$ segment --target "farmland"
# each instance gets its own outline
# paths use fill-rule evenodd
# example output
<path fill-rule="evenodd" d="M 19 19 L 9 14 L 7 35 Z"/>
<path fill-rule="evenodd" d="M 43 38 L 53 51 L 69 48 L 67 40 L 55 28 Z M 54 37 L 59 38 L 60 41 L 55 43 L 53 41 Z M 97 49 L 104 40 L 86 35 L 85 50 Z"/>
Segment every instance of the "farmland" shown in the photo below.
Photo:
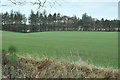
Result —
<path fill-rule="evenodd" d="M 96 66 L 109 67 L 118 68 L 118 33 L 116 32 L 90 32 L 70 31 L 61 31 L 45 32 L 27 33 L 20 33 L 3 31 L 2 34 L 2 45 L 3 49 L 8 50 L 9 46 L 14 46 L 18 49 L 17 50 L 16 54 L 23 55 L 29 55 L 36 56 L 40 58 L 45 58 L 43 57 L 51 58 L 55 58 L 64 59 L 64 60 L 73 62 L 75 61 L 79 61 L 80 58 L 85 61 L 88 61 L 89 64 L 92 64 Z"/>

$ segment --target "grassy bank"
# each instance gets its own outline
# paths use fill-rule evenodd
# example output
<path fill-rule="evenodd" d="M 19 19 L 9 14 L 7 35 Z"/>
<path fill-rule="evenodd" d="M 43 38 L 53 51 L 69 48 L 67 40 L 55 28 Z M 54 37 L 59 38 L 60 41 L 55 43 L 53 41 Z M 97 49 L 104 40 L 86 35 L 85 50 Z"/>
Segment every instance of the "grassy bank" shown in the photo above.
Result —
<path fill-rule="evenodd" d="M 114 78 L 120 78 L 119 74 L 117 69 L 109 68 L 96 67 L 92 65 L 89 65 L 85 62 L 81 60 L 80 60 L 76 62 L 72 63 L 62 60 L 56 58 L 52 59 L 46 58 L 42 59 L 38 58 L 37 59 L 32 56 L 31 57 L 29 56 L 23 57 L 25 56 L 19 56 L 18 54 L 17 59 L 18 60 L 11 61 L 11 55 L 9 54 L 3 54 L 3 63 L 2 68 L 3 66 L 2 77 L 5 78 L 107 78 L 105 79 Z"/>

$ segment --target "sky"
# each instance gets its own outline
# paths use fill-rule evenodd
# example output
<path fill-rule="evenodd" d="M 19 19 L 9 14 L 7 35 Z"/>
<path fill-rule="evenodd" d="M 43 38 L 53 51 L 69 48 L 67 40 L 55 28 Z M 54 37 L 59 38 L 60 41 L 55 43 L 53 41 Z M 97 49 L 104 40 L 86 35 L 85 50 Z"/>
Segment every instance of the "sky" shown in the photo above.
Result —
<path fill-rule="evenodd" d="M 13 8 L 13 11 L 17 11 L 21 12 L 21 13 L 26 15 L 28 18 L 29 14 L 30 16 L 31 10 L 35 11 L 35 12 L 39 10 L 41 12 L 45 9 L 46 9 L 48 15 L 50 12 L 51 14 L 56 13 L 61 13 L 59 14 L 64 15 L 71 16 L 71 17 L 76 15 L 77 17 L 81 18 L 82 16 L 82 14 L 87 13 L 88 15 L 93 17 L 94 18 L 100 19 L 103 18 L 112 20 L 114 19 L 118 19 L 118 1 L 120 0 L 62 0 L 58 1 L 58 0 L 56 1 L 60 4 L 53 5 L 55 6 L 51 8 L 50 6 L 45 6 L 47 7 L 42 9 L 38 9 L 38 6 L 30 4 L 30 3 L 27 4 L 22 6 L 18 5 L 14 5 L 14 4 L 7 0 L 2 0 L 0 4 L 0 12 L 4 12 L 8 11 L 9 13 Z M 36 0 L 34 0 L 27 0 L 27 2 L 32 2 Z"/>

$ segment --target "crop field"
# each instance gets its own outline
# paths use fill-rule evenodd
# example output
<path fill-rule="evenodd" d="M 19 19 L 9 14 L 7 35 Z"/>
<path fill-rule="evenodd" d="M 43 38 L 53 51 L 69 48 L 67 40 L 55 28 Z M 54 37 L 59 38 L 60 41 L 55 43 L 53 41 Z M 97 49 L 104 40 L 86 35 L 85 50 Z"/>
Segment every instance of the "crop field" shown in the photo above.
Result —
<path fill-rule="evenodd" d="M 90 32 L 70 31 L 45 32 L 27 33 L 20 33 L 12 32 L 2 31 L 2 47 L 4 50 L 8 50 L 9 46 L 14 46 L 18 49 L 17 50 L 16 54 L 23 55 L 30 55 L 35 56 L 41 58 L 47 57 L 48 58 L 55 59 L 53 58 L 63 59 L 67 61 L 72 61 L 70 62 L 78 61 L 81 59 L 87 62 L 96 66 L 118 68 L 118 32 Z"/>

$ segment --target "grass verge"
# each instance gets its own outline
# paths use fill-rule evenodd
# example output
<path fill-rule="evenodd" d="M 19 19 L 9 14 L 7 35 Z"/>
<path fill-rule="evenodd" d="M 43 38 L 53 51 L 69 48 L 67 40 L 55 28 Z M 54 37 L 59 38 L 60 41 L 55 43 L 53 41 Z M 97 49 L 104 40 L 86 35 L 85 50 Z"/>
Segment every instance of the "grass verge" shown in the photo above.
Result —
<path fill-rule="evenodd" d="M 110 68 L 106 68 L 98 67 L 91 65 L 89 65 L 85 62 L 81 60 L 80 60 L 76 62 L 71 63 L 64 60 L 60 60 L 57 58 L 51 59 L 47 58 L 41 59 L 28 56 L 25 57 L 21 56 L 18 55 L 17 57 L 17 61 L 14 61 L 14 64 L 13 61 L 9 60 L 10 56 L 10 54 L 4 54 L 3 57 L 4 57 L 3 60 L 3 65 L 2 63 L 3 69 L 3 78 L 120 78 L 120 76 L 117 69 Z"/>

